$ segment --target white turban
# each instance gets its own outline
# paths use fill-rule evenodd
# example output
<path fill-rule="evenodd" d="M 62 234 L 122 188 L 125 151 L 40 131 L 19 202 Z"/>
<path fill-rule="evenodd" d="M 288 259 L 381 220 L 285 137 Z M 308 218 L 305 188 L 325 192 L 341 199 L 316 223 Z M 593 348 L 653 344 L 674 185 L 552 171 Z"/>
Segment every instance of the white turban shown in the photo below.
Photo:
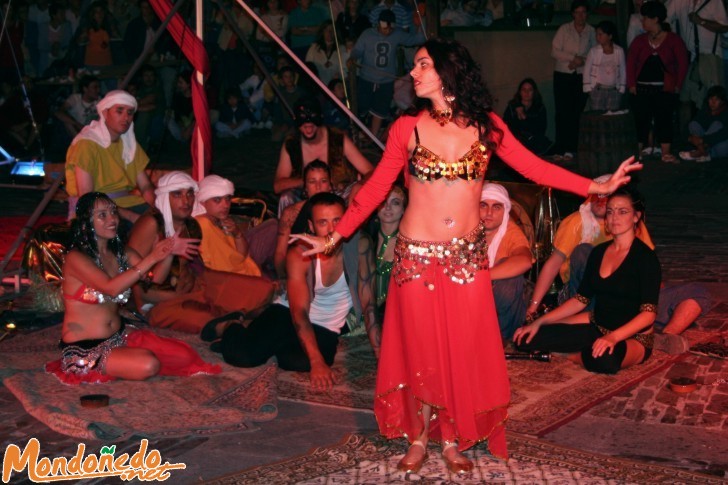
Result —
<path fill-rule="evenodd" d="M 496 261 L 496 255 L 500 244 L 506 232 L 510 217 L 510 212 L 512 205 L 508 192 L 504 187 L 498 184 L 490 183 L 486 183 L 482 190 L 480 200 L 495 200 L 503 204 L 504 208 L 504 213 L 503 220 L 491 242 L 488 246 L 488 251 L 489 267 L 493 267 Z"/>
<path fill-rule="evenodd" d="M 585 243 L 592 244 L 599 236 L 601 231 L 599 222 L 596 219 L 591 209 L 591 202 L 589 198 L 587 201 L 582 204 L 579 209 L 582 221 L 582 226 L 581 243 Z M 604 183 L 610 180 L 612 174 L 604 174 L 594 179 L 595 182 L 600 183 Z"/>
<path fill-rule="evenodd" d="M 115 90 L 109 92 L 102 100 L 97 103 L 96 108 L 101 120 L 95 120 L 83 128 L 79 134 L 74 138 L 72 144 L 83 139 L 91 140 L 104 148 L 108 148 L 111 143 L 111 138 L 106 123 L 104 112 L 114 106 L 119 105 L 132 107 L 136 111 L 138 105 L 136 100 L 132 95 L 125 91 L 121 90 Z M 134 132 L 134 126 L 132 122 L 128 130 L 120 136 L 123 146 L 122 153 L 122 157 L 126 165 L 130 164 L 133 160 L 137 149 L 137 144 Z"/>
<path fill-rule="evenodd" d="M 175 233 L 173 223 L 170 203 L 168 194 L 171 192 L 192 188 L 196 194 L 199 190 L 198 185 L 188 174 L 178 171 L 174 171 L 164 175 L 159 179 L 157 188 L 155 190 L 156 199 L 155 200 L 155 205 L 162 215 L 164 220 L 166 237 L 172 237 Z"/>
<path fill-rule="evenodd" d="M 202 203 L 211 198 L 216 197 L 221 197 L 234 194 L 234 186 L 231 181 L 222 177 L 215 175 L 209 175 L 199 182 L 199 190 L 196 195 L 196 200 L 192 215 L 195 216 L 205 214 L 206 210 L 202 204 Z"/>

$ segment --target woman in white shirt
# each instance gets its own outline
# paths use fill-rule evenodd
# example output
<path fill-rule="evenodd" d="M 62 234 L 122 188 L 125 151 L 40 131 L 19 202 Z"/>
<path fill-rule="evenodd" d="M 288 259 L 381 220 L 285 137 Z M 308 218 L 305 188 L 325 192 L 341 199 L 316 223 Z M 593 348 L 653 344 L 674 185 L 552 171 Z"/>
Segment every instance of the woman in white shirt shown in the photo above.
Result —
<path fill-rule="evenodd" d="M 586 58 L 583 77 L 583 89 L 585 93 L 589 93 L 589 105 L 591 110 L 608 111 L 615 111 L 620 109 L 626 83 L 626 67 L 624 50 L 619 46 L 615 44 L 613 40 L 616 35 L 616 27 L 612 21 L 601 21 L 596 28 L 596 37 L 597 45 L 591 48 Z"/>

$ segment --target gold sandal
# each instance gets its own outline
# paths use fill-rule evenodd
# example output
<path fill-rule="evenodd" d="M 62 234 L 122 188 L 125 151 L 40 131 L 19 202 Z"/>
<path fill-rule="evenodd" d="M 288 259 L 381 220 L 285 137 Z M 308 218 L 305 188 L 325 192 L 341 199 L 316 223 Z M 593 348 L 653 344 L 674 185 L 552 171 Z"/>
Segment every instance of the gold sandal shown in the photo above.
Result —
<path fill-rule="evenodd" d="M 448 449 L 457 447 L 457 443 L 455 442 L 444 441 L 444 445 L 442 451 L 442 456 L 446 464 L 449 471 L 454 474 L 459 475 L 470 473 L 474 468 L 474 463 L 464 455 L 460 454 L 466 460 L 465 462 L 453 460 L 449 459 L 445 454 Z"/>
<path fill-rule="evenodd" d="M 423 464 L 427 458 L 427 452 L 425 444 L 419 440 L 415 440 L 410 444 L 410 449 L 413 447 L 418 446 L 422 448 L 424 452 L 423 456 L 419 459 L 411 462 L 406 462 L 404 457 L 399 461 L 397 465 L 397 469 L 407 474 L 413 473 L 417 473 L 421 468 Z"/>

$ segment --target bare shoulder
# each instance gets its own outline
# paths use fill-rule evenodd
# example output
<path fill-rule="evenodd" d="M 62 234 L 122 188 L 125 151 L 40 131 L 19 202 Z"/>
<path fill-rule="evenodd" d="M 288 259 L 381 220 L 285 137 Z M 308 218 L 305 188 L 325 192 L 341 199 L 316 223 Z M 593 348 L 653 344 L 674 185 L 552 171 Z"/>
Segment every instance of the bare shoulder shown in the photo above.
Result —
<path fill-rule="evenodd" d="M 152 214 L 147 213 L 141 216 L 134 224 L 132 231 L 132 237 L 135 232 L 148 233 L 156 233 L 158 229 L 158 222 Z"/>
<path fill-rule="evenodd" d="M 159 229 L 158 224 L 154 216 L 150 214 L 144 214 L 135 222 L 129 236 L 128 246 L 133 248 L 141 253 L 144 253 L 148 251 L 156 240 Z"/>
<path fill-rule="evenodd" d="M 295 243 L 289 247 L 286 256 L 286 269 L 289 279 L 298 277 L 305 276 L 311 263 L 311 258 L 302 255 L 306 248 L 303 244 Z"/>

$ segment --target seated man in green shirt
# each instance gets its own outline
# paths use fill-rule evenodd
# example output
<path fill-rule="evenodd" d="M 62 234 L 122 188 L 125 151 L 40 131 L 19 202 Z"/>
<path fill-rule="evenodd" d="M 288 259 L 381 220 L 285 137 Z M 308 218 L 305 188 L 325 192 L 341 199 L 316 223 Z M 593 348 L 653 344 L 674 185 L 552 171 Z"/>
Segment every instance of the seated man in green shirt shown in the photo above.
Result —
<path fill-rule="evenodd" d="M 142 147 L 137 144 L 133 128 L 133 121 L 137 106 L 137 101 L 132 95 L 122 90 L 116 90 L 108 93 L 96 106 L 100 119 L 89 124 L 75 137 L 67 153 L 65 170 L 67 183 L 66 188 L 69 195 L 69 214 L 75 214 L 75 201 L 81 196 L 89 192 L 96 191 L 105 193 L 119 206 L 119 216 L 133 223 L 149 206 L 153 206 L 155 197 L 153 185 L 145 172 L 149 159 Z M 131 192 L 137 188 L 141 196 Z"/>

